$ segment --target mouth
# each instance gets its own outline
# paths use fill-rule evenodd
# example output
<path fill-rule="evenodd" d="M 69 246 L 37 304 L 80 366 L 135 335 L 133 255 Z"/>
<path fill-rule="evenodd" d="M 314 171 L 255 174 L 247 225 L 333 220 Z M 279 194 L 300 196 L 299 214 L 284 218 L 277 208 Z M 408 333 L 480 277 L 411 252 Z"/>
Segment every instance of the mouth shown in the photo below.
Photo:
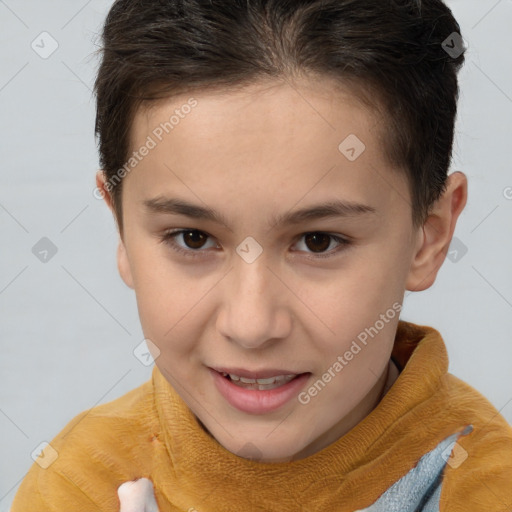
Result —
<path fill-rule="evenodd" d="M 289 373 L 279 374 L 282 370 L 266 370 L 267 376 L 270 371 L 275 375 L 258 378 L 245 377 L 236 373 L 229 373 L 235 370 L 230 368 L 230 372 L 209 368 L 217 390 L 230 405 L 243 412 L 251 414 L 267 414 L 280 408 L 297 396 L 310 378 L 312 372 Z M 263 373 L 236 370 L 239 372 L 254 375 Z"/>

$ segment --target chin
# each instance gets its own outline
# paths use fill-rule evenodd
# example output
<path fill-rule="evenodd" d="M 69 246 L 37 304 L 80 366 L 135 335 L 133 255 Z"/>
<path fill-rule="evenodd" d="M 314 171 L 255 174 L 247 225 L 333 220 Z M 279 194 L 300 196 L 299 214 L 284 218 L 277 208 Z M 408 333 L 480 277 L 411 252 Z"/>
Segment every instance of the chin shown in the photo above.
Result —
<path fill-rule="evenodd" d="M 241 426 L 237 430 L 232 422 L 229 436 L 223 429 L 217 433 L 219 437 L 210 431 L 206 425 L 196 416 L 199 424 L 203 430 L 225 448 L 236 456 L 262 463 L 273 463 L 288 462 L 309 456 L 305 453 L 312 440 L 312 432 L 301 434 L 296 432 L 295 435 L 287 429 L 283 423 L 277 426 L 275 422 L 273 426 L 265 425 L 249 427 Z M 214 432 L 217 425 L 212 425 Z"/>

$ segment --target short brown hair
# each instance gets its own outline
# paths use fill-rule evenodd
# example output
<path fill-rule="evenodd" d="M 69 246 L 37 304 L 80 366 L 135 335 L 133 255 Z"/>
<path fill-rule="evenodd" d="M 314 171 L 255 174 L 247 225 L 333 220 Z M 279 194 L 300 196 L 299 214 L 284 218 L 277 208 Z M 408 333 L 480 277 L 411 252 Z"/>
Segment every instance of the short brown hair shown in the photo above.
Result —
<path fill-rule="evenodd" d="M 449 54 L 443 43 L 461 41 L 460 28 L 451 11 L 441 0 L 115 0 L 107 16 L 102 33 L 101 61 L 94 87 L 97 99 L 95 132 L 99 140 L 100 165 L 109 181 L 129 159 L 131 125 L 138 108 L 155 100 L 187 91 L 240 87 L 263 79 L 284 78 L 307 74 L 332 77 L 342 85 L 349 84 L 358 95 L 386 114 L 383 132 L 384 152 L 389 163 L 405 172 L 409 182 L 414 226 L 422 225 L 430 208 L 445 190 L 447 174 L 450 165 L 459 92 L 457 74 L 464 61 L 464 51 Z M 122 237 L 122 180 L 110 193 Z"/>

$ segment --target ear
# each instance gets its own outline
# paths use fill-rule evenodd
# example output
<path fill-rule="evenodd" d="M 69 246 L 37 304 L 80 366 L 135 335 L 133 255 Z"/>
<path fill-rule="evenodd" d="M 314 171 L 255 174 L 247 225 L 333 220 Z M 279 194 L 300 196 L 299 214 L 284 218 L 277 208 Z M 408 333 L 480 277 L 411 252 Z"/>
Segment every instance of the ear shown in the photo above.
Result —
<path fill-rule="evenodd" d="M 106 178 L 106 175 L 104 170 L 101 169 L 96 172 L 95 180 L 97 189 L 94 192 L 94 196 L 98 198 L 102 198 L 113 213 L 113 205 L 112 200 Z"/>
<path fill-rule="evenodd" d="M 467 199 L 467 178 L 463 173 L 458 171 L 448 176 L 447 186 L 444 193 L 433 206 L 429 215 L 423 226 L 418 233 L 418 241 L 414 256 L 406 283 L 406 289 L 412 291 L 422 291 L 433 285 L 438 272 L 444 261 L 452 239 L 458 217 L 466 205 Z"/>
<path fill-rule="evenodd" d="M 134 287 L 130 265 L 125 246 L 121 236 L 120 235 L 117 251 L 117 262 L 119 274 L 127 286 L 133 289 Z M 109 189 L 106 184 L 106 177 L 103 170 L 98 170 L 96 174 L 97 195 L 102 197 L 114 216 L 117 223 L 117 221 Z"/>
<path fill-rule="evenodd" d="M 120 237 L 117 252 L 117 260 L 118 270 L 121 277 L 125 283 L 128 287 L 134 289 L 134 284 L 130 264 L 124 243 Z"/>

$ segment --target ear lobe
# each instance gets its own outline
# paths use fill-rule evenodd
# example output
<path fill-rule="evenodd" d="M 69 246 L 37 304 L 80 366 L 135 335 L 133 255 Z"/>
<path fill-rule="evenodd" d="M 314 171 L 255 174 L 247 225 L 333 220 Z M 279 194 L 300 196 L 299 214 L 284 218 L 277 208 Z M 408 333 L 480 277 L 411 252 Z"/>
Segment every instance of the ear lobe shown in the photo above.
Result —
<path fill-rule="evenodd" d="M 434 240 L 431 233 L 437 229 L 431 223 L 428 227 L 427 224 L 431 222 L 430 217 L 420 231 L 421 236 L 417 237 L 422 241 L 416 246 L 418 247 L 411 265 L 409 275 L 406 284 L 406 289 L 410 291 L 422 291 L 431 287 L 444 260 L 440 239 Z"/>
<path fill-rule="evenodd" d="M 127 254 L 126 249 L 123 242 L 120 237 L 117 252 L 117 260 L 118 270 L 121 277 L 125 283 L 129 288 L 134 289 L 134 283 L 129 260 Z"/>

